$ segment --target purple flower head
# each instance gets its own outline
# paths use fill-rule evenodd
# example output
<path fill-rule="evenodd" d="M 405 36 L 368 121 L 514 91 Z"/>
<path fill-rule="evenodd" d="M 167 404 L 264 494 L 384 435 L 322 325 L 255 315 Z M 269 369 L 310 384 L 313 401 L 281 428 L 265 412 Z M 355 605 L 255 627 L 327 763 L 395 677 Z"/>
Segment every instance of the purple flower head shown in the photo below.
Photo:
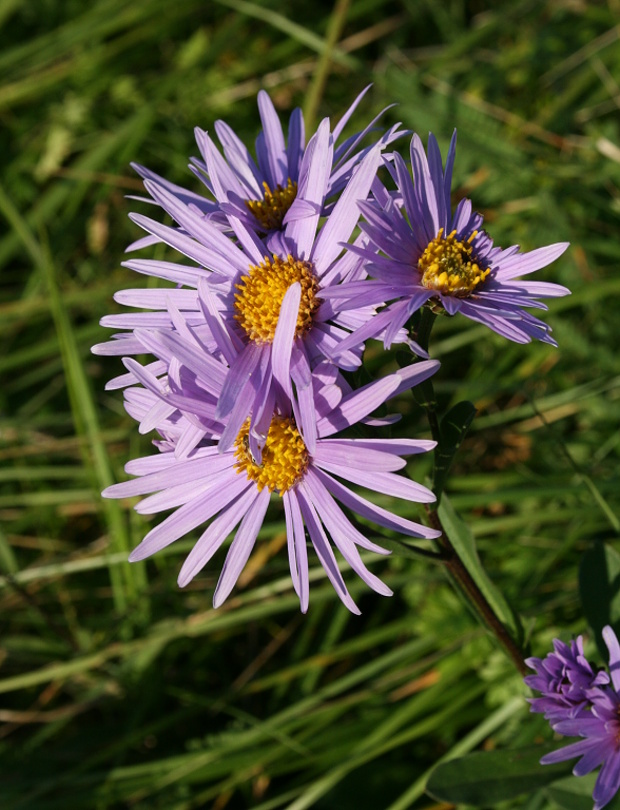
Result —
<path fill-rule="evenodd" d="M 556 718 L 552 723 L 554 730 L 563 735 L 584 738 L 579 741 L 545 755 L 541 760 L 541 764 L 551 764 L 580 757 L 572 771 L 575 776 L 587 775 L 597 767 L 602 766 L 597 777 L 593 794 L 594 810 L 599 810 L 609 803 L 620 788 L 620 646 L 613 630 L 609 625 L 603 629 L 603 636 L 609 651 L 609 666 L 611 685 L 607 681 L 592 682 L 592 687 L 587 689 L 587 704 L 574 715 L 568 710 L 564 719 Z M 589 664 L 576 675 L 576 682 L 583 677 L 587 680 L 585 670 L 589 668 Z M 577 668 L 572 665 L 568 668 L 575 673 Z M 580 661 L 578 668 L 583 667 Z"/>
<path fill-rule="evenodd" d="M 591 689 L 609 683 L 609 677 L 604 671 L 594 672 L 583 653 L 583 638 L 579 637 L 567 644 L 558 639 L 553 640 L 554 651 L 543 660 L 536 658 L 530 658 L 525 661 L 537 674 L 524 677 L 525 683 L 532 689 L 541 693 L 542 697 L 529 699 L 532 711 L 543 713 L 553 727 L 555 722 L 576 716 L 588 703 L 588 694 Z"/>
<path fill-rule="evenodd" d="M 227 374 L 217 406 L 217 419 L 237 414 L 222 439 L 221 451 L 230 450 L 240 423 L 251 415 L 253 451 L 259 458 L 264 435 L 257 427 L 265 413 L 269 416 L 275 383 L 300 404 L 307 446 L 313 452 L 316 430 L 311 371 L 325 358 L 334 355 L 340 341 L 371 318 L 375 308 L 366 306 L 341 310 L 331 301 L 322 300 L 324 292 L 342 281 L 364 277 L 363 258 L 342 248 L 349 239 L 359 219 L 358 200 L 366 198 L 380 166 L 383 143 L 376 144 L 364 157 L 341 194 L 329 217 L 321 224 L 320 215 L 327 194 L 333 157 L 333 138 L 326 118 L 308 146 L 309 161 L 296 200 L 314 213 L 286 222 L 284 230 L 271 240 L 269 247 L 237 217 L 228 217 L 237 238 L 236 242 L 166 189 L 148 180 L 144 182 L 155 200 L 177 221 L 179 228 L 168 227 L 142 215 L 131 215 L 136 223 L 195 262 L 192 266 L 149 260 L 131 260 L 125 265 L 135 270 L 178 283 L 177 289 L 129 290 L 118 293 L 115 300 L 133 307 L 148 307 L 152 312 L 107 316 L 101 324 L 133 330 L 133 334 L 121 333 L 110 343 L 94 347 L 95 353 L 130 355 L 150 350 L 138 338 L 141 328 L 175 330 L 188 328 L 199 331 L 201 349 L 226 362 Z M 363 344 L 356 343 L 350 351 L 338 352 L 337 364 L 348 371 L 359 366 Z M 367 238 L 361 235 L 356 242 L 363 245 Z M 396 339 L 407 339 L 402 332 Z"/>
<path fill-rule="evenodd" d="M 452 315 L 459 312 L 518 343 L 527 343 L 533 338 L 555 345 L 547 325 L 522 308 L 547 309 L 537 298 L 564 296 L 570 292 L 560 285 L 545 282 L 523 281 L 518 278 L 546 266 L 566 250 L 568 243 L 559 243 L 521 254 L 517 245 L 503 250 L 481 229 L 482 216 L 472 211 L 471 200 L 462 199 L 452 214 L 450 191 L 456 143 L 456 131 L 452 139 L 444 169 L 437 141 L 429 134 L 428 157 L 418 136 L 413 136 L 410 149 L 413 179 L 401 157 L 395 153 L 387 164 L 397 185 L 397 196 L 391 195 L 377 184 L 373 188 L 374 199 L 359 203 L 366 221 L 360 226 L 370 240 L 368 246 L 353 246 L 349 248 L 367 259 L 366 269 L 373 280 L 348 284 L 328 294 L 337 298 L 341 307 L 378 304 L 388 301 L 392 303 L 350 338 L 343 342 L 341 350 L 347 350 L 355 342 L 378 336 L 383 330 L 386 346 L 414 312 L 427 303 Z"/>
<path fill-rule="evenodd" d="M 206 187 L 209 199 L 188 191 L 165 180 L 146 168 L 136 164 L 134 168 L 145 179 L 165 188 L 182 202 L 190 205 L 197 214 L 207 217 L 219 227 L 227 227 L 226 213 L 241 220 L 246 227 L 263 235 L 269 245 L 271 236 L 282 231 L 287 222 L 316 213 L 299 193 L 306 179 L 311 156 L 310 141 L 307 145 L 302 110 L 297 108 L 291 113 L 286 140 L 278 114 L 267 92 L 260 90 L 257 99 L 262 128 L 255 142 L 256 159 L 228 124 L 221 120 L 215 121 L 214 128 L 222 149 L 221 153 L 208 133 L 197 127 L 194 133 L 202 158 L 192 158 L 190 168 Z M 369 89 L 370 84 L 357 97 L 331 132 L 334 148 L 333 162 L 329 169 L 326 191 L 321 210 L 322 215 L 329 214 L 339 193 L 344 189 L 356 167 L 371 147 L 360 146 L 385 111 L 376 116 L 363 130 L 345 139 L 341 137 L 344 129 L 362 99 Z M 131 250 L 159 240 L 154 234 L 133 244 Z M 393 128 L 383 140 L 387 144 L 405 133 Z"/>
<path fill-rule="evenodd" d="M 311 375 L 312 404 L 316 414 L 316 439 L 311 452 L 304 436 L 304 418 L 297 403 L 277 384 L 260 421 L 265 438 L 260 459 L 253 452 L 252 424 L 238 405 L 224 418 L 216 410 L 226 376 L 226 365 L 200 349 L 200 339 L 189 326 L 184 332 L 180 324 L 176 331 L 140 330 L 139 338 L 158 359 L 168 373 L 155 374 L 129 357 L 124 360 L 129 373 L 115 382 L 115 386 L 130 384 L 125 393 L 127 410 L 145 426 L 156 428 L 162 438 L 159 455 L 129 461 L 125 470 L 137 478 L 108 488 L 105 497 L 148 495 L 135 509 L 143 514 L 175 510 L 147 534 L 129 558 L 133 561 L 144 559 L 200 526 L 204 529 L 181 569 L 178 583 L 184 587 L 206 564 L 236 528 L 213 599 L 217 608 L 229 595 L 254 546 L 272 496 L 279 496 L 284 508 L 291 575 L 303 612 L 308 609 L 309 586 L 307 537 L 342 602 L 353 612 L 359 612 L 347 589 L 334 555 L 334 547 L 370 588 L 386 596 L 391 591 L 363 565 L 358 549 L 388 553 L 367 538 L 352 524 L 343 507 L 379 525 L 416 538 L 435 538 L 438 532 L 384 510 L 349 488 L 349 483 L 408 501 L 431 502 L 434 493 L 396 472 L 405 466 L 404 456 L 432 449 L 434 442 L 409 439 L 363 439 L 335 438 L 335 434 L 364 419 L 383 402 L 430 376 L 439 365 L 433 361 L 418 363 L 352 392 L 341 385 L 339 371 L 332 363 L 320 363 Z M 221 437 L 232 430 L 234 437 L 227 450 L 221 452 Z"/>
<path fill-rule="evenodd" d="M 207 133 L 197 128 L 196 138 L 203 160 L 193 159 L 195 173 L 207 186 L 215 198 L 222 211 L 242 221 L 248 228 L 264 234 L 269 246 L 271 235 L 283 230 L 288 222 L 314 215 L 318 212 L 299 192 L 308 180 L 309 167 L 312 160 L 312 138 L 306 147 L 304 119 L 301 109 L 296 108 L 290 116 L 287 142 L 274 105 L 266 92 L 262 89 L 257 96 L 262 129 L 256 141 L 256 162 L 231 128 L 222 121 L 215 122 L 215 130 L 223 150 L 223 157 Z M 330 133 L 334 151 L 326 182 L 325 192 L 319 213 L 328 215 L 334 205 L 336 196 L 345 188 L 356 167 L 371 147 L 360 148 L 361 142 L 371 131 L 383 112 L 378 115 L 363 130 L 344 140 L 340 140 L 345 126 L 370 86 L 368 86 L 356 99 Z M 395 127 L 382 139 L 385 146 L 402 134 Z M 331 129 L 328 119 L 324 120 L 323 124 Z"/>

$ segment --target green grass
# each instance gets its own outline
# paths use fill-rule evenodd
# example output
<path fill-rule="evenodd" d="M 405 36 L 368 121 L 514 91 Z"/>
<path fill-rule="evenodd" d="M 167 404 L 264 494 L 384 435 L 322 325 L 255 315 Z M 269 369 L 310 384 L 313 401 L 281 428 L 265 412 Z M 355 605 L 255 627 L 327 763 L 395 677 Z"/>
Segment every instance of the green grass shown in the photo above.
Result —
<path fill-rule="evenodd" d="M 120 308 L 111 300 L 114 290 L 149 283 L 120 267 L 125 246 L 139 235 L 126 214 L 145 206 L 127 198 L 142 187 L 127 164 L 136 160 L 176 182 L 198 189 L 186 163 L 197 152 L 192 131 L 223 117 L 250 144 L 257 131 L 256 91 L 265 86 L 284 116 L 297 104 L 315 119 L 340 115 L 368 81 L 375 84 L 354 118 L 359 125 L 392 101 L 399 104 L 385 116 L 425 135 L 432 128 L 444 149 L 455 125 L 460 133 L 454 182 L 457 196 L 470 195 L 497 243 L 530 247 L 569 239 L 572 249 L 540 276 L 572 288 L 573 296 L 552 303 L 548 317 L 561 348 L 512 345 L 464 319 L 439 319 L 430 350 L 443 363 L 436 385 L 442 408 L 469 397 L 480 412 L 451 472 L 447 494 L 471 527 L 489 575 L 522 616 L 535 654 L 544 654 L 553 635 L 588 632 L 577 590 L 578 562 L 595 541 L 618 542 L 619 483 L 620 209 L 620 52 L 617 46 L 617 3 L 352 0 L 335 4 L 228 1 L 186 3 L 48 0 L 39 4 L 7 2 L 0 6 L 0 271 L 0 376 L 0 805 L 15 810 L 254 808 L 430 808 L 437 805 L 424 793 L 425 777 L 434 763 L 475 749 L 523 745 L 552 736 L 540 718 L 528 715 L 521 678 L 452 592 L 437 565 L 400 556 L 369 563 L 396 592 L 392 600 L 374 596 L 345 572 L 363 616 L 348 615 L 317 566 L 311 570 L 311 612 L 301 617 L 287 571 L 283 515 L 274 507 L 239 587 L 218 612 L 210 605 L 222 557 L 182 592 L 175 578 L 192 539 L 178 542 L 146 564 L 124 562 L 149 525 L 125 503 L 100 499 L 100 489 L 122 479 L 125 461 L 149 450 L 149 437 L 139 437 L 116 392 L 104 392 L 105 381 L 121 372 L 120 360 L 91 356 L 89 346 L 106 338 L 98 318 Z M 426 430 L 420 410 L 404 399 L 404 429 L 417 436 Z M 523 798 L 505 807 L 546 807 L 546 799 Z M 411 467 L 418 479 L 429 472 L 427 460 L 417 458 Z M 371 350 L 367 364 L 374 374 L 386 360 Z"/>

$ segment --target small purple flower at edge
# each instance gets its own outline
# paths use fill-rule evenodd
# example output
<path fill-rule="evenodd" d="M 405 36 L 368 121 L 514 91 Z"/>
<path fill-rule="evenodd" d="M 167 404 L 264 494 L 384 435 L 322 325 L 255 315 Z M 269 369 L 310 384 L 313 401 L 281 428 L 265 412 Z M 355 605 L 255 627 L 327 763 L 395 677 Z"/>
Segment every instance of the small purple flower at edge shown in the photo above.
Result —
<path fill-rule="evenodd" d="M 533 657 L 526 660 L 527 665 L 536 671 L 536 675 L 527 676 L 524 680 L 530 688 L 541 693 L 542 697 L 529 699 L 532 712 L 541 712 L 554 728 L 555 722 L 576 716 L 588 703 L 588 690 L 609 683 L 609 676 L 603 671 L 595 673 L 583 653 L 583 638 L 579 637 L 567 644 L 558 639 L 553 640 L 554 651 L 543 660 Z"/>
<path fill-rule="evenodd" d="M 540 764 L 551 764 L 580 757 L 572 771 L 575 776 L 584 776 L 601 765 L 593 793 L 594 810 L 599 810 L 609 803 L 620 788 L 620 645 L 612 628 L 606 625 L 602 634 L 609 651 L 609 669 L 611 684 L 606 673 L 599 673 L 588 683 L 589 678 L 594 674 L 582 651 L 581 638 L 569 646 L 554 642 L 556 650 L 543 661 L 530 658 L 527 663 L 539 673 L 524 680 L 533 688 L 542 689 L 544 697 L 536 700 L 549 701 L 538 708 L 533 705 L 532 711 L 544 711 L 554 730 L 562 735 L 584 738 L 579 741 L 545 755 Z M 579 692 L 586 699 L 578 706 Z M 564 720 L 560 708 L 563 702 L 565 706 Z"/>

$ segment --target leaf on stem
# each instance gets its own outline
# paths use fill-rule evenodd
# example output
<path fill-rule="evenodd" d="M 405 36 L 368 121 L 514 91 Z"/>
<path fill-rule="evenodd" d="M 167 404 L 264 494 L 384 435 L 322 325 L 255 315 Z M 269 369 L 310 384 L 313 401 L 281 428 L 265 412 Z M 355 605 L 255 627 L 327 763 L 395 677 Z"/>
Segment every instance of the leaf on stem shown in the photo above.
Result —
<path fill-rule="evenodd" d="M 540 757 L 557 747 L 551 744 L 518 749 L 477 752 L 441 764 L 432 771 L 425 789 L 435 799 L 453 804 L 466 804 L 478 807 L 492 807 L 498 802 L 512 799 L 524 793 L 531 792 L 546 786 L 571 772 L 572 764 L 565 762 L 550 766 L 540 766 Z"/>
<path fill-rule="evenodd" d="M 457 513 L 445 494 L 437 510 L 444 531 L 463 564 L 486 599 L 495 614 L 515 640 L 520 643 L 523 638 L 523 630 L 519 617 L 511 608 L 501 592 L 492 582 L 481 564 L 473 536 L 468 526 Z"/>
<path fill-rule="evenodd" d="M 439 500 L 443 491 L 449 470 L 456 454 L 477 412 L 476 407 L 469 401 L 462 401 L 453 406 L 445 415 L 441 421 L 440 428 L 440 440 L 435 452 L 435 464 L 433 480 L 433 490 Z"/>

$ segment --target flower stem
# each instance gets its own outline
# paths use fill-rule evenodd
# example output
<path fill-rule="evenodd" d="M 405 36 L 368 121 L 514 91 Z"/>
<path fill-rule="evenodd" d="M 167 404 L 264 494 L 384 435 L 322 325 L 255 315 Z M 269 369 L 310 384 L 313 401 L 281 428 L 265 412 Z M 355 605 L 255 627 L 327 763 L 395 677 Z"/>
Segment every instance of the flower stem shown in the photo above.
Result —
<path fill-rule="evenodd" d="M 441 434 L 439 420 L 437 412 L 437 404 L 431 379 L 424 381 L 413 390 L 415 396 L 419 404 L 425 409 L 434 441 L 439 445 L 441 440 Z M 436 316 L 429 308 L 423 308 L 419 322 L 414 334 L 417 343 L 424 351 L 428 351 L 429 339 Z"/>
<path fill-rule="evenodd" d="M 529 670 L 525 663 L 525 657 L 522 649 L 512 637 L 498 617 L 466 567 L 444 531 L 438 514 L 435 509 L 428 508 L 427 512 L 431 526 L 443 533 L 436 541 L 443 554 L 443 561 L 450 577 L 472 606 L 481 620 L 495 636 L 500 644 L 511 659 L 520 673 L 524 676 Z"/>
<path fill-rule="evenodd" d="M 437 315 L 429 307 L 422 307 L 420 320 L 415 334 L 416 340 L 422 349 L 428 352 L 430 334 Z"/>
<path fill-rule="evenodd" d="M 433 474 L 433 487 L 437 500 L 433 506 L 429 505 L 427 511 L 431 526 L 442 533 L 436 542 L 451 581 L 464 596 L 475 612 L 479 619 L 494 635 L 521 674 L 526 674 L 528 669 L 525 663 L 523 651 L 508 631 L 498 616 L 466 566 L 444 530 L 437 510 L 445 478 L 453 456 L 460 443 L 444 448 L 444 444 L 450 445 L 449 435 L 443 436 L 438 415 L 436 398 L 431 380 L 426 380 L 413 391 L 417 401 L 425 410 L 433 438 L 437 443 Z M 431 309 L 424 307 L 421 313 L 414 336 L 421 348 L 428 352 L 429 340 L 436 315 Z M 447 468 L 439 475 L 439 460 L 442 453 L 447 453 L 449 460 Z M 463 427 L 461 440 L 468 428 L 468 423 Z"/>

